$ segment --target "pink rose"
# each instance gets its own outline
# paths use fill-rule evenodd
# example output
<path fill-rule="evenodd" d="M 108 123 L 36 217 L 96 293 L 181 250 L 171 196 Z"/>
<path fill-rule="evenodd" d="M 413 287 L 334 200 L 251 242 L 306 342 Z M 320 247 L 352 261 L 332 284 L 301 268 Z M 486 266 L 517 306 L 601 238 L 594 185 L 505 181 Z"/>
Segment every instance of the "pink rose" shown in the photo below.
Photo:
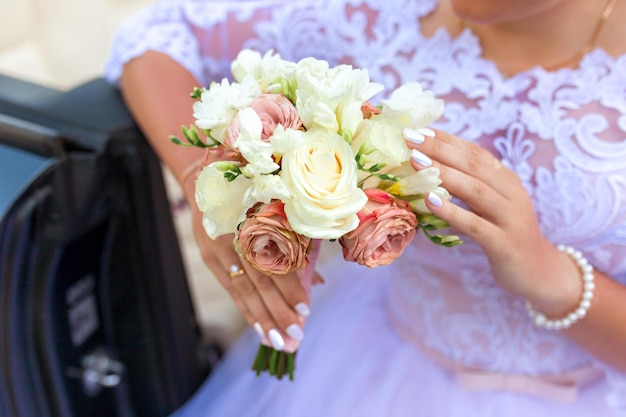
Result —
<path fill-rule="evenodd" d="M 263 127 L 261 138 L 264 142 L 269 142 L 269 138 L 272 136 L 277 125 L 281 125 L 285 128 L 300 129 L 302 126 L 302 122 L 294 105 L 282 94 L 261 94 L 253 99 L 249 107 L 257 113 L 261 120 Z M 224 143 L 232 149 L 235 149 L 233 144 L 239 136 L 240 126 L 239 118 L 236 117 L 226 131 L 226 137 Z"/>
<path fill-rule="evenodd" d="M 344 260 L 353 261 L 371 268 L 382 265 L 387 265 L 400 256 L 404 249 L 412 240 L 416 232 L 418 224 L 417 216 L 412 212 L 408 202 L 398 199 L 384 191 L 374 188 L 364 189 L 369 201 L 358 214 L 360 222 L 359 226 L 339 239 L 343 252 Z"/>
<path fill-rule="evenodd" d="M 278 199 L 269 204 L 259 204 L 250 211 L 246 219 L 241 223 L 238 239 L 238 248 L 248 262 L 256 269 L 267 274 L 283 275 L 295 271 L 304 269 L 308 264 L 307 256 L 311 248 L 311 239 L 296 233 L 290 226 L 284 212 L 284 204 Z"/>

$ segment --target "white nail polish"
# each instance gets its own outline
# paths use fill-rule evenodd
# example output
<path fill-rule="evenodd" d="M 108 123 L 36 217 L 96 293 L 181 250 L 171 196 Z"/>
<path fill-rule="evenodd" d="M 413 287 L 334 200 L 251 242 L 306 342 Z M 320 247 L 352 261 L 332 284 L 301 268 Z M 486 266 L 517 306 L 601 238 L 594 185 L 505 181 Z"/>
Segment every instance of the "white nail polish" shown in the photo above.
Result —
<path fill-rule="evenodd" d="M 296 324 L 291 324 L 286 330 L 287 334 L 293 338 L 299 341 L 303 339 L 304 335 L 304 334 L 301 328 Z"/>
<path fill-rule="evenodd" d="M 429 137 L 434 138 L 436 134 L 435 131 L 429 128 L 425 127 L 417 129 L 416 129 L 419 133 L 427 137 Z"/>
<path fill-rule="evenodd" d="M 403 130 L 403 134 L 406 140 L 415 144 L 419 144 L 423 143 L 425 139 L 424 135 L 417 130 L 406 128 Z"/>
<path fill-rule="evenodd" d="M 294 307 L 297 312 L 302 316 L 304 317 L 308 317 L 310 314 L 310 310 L 308 306 L 304 303 L 303 302 L 298 304 Z"/>
<path fill-rule="evenodd" d="M 432 160 L 427 156 L 421 152 L 415 149 L 413 149 L 411 153 L 411 156 L 414 161 L 420 165 L 424 167 L 428 167 L 432 165 Z"/>
<path fill-rule="evenodd" d="M 427 197 L 430 203 L 437 207 L 441 207 L 443 203 L 442 199 L 434 192 L 430 192 Z"/>
<path fill-rule="evenodd" d="M 271 329 L 268 333 L 269 338 L 272 345 L 275 349 L 281 351 L 284 349 L 285 345 L 284 339 L 276 329 Z"/>
<path fill-rule="evenodd" d="M 265 337 L 265 334 L 260 324 L 261 323 L 256 322 L 253 324 L 253 328 L 257 334 L 261 339 Z"/>

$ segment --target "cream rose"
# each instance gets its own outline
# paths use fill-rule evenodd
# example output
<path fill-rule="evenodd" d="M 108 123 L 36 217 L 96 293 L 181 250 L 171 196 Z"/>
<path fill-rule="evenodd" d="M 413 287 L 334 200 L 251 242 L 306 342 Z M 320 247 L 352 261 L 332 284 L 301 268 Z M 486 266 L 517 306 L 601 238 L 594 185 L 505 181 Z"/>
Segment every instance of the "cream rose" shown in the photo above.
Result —
<path fill-rule="evenodd" d="M 309 237 L 319 239 L 336 239 L 357 227 L 359 222 L 356 214 L 366 204 L 367 198 L 361 189 L 357 187 L 357 168 L 351 148 L 337 133 L 322 129 L 314 129 L 303 134 L 304 139 L 299 146 L 288 149 L 283 156 L 281 176 L 291 195 L 285 202 L 285 211 L 290 223 L 295 231 Z"/>

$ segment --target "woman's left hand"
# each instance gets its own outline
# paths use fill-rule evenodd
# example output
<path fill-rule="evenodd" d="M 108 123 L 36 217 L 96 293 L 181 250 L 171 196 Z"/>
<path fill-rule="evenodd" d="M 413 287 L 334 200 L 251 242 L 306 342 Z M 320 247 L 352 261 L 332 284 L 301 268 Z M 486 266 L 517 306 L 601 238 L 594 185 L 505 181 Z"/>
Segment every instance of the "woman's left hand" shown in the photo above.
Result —
<path fill-rule="evenodd" d="M 442 201 L 432 194 L 425 203 L 433 213 L 479 244 L 488 258 L 493 276 L 497 284 L 509 292 L 527 299 L 547 314 L 558 314 L 569 312 L 577 304 L 582 290 L 578 272 L 574 263 L 561 253 L 542 234 L 530 197 L 518 176 L 504 165 L 488 151 L 470 142 L 445 132 L 422 129 L 420 133 L 406 136 L 415 138 L 406 142 L 413 151 L 412 166 L 418 170 L 433 166 L 439 169 L 443 187 L 467 205 L 468 210 L 450 201 Z"/>

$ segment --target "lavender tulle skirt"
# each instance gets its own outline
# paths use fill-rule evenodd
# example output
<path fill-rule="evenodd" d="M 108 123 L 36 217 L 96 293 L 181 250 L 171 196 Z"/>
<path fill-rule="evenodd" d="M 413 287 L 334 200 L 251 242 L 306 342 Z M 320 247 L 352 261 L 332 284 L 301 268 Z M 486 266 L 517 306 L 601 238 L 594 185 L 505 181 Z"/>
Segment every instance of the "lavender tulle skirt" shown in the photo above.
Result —
<path fill-rule="evenodd" d="M 475 417 L 610 417 L 626 415 L 609 409 L 605 399 L 606 385 L 603 381 L 581 391 L 575 403 L 565 403 L 504 391 L 465 391 L 450 373 L 441 369 L 415 347 L 400 337 L 393 328 L 387 315 L 386 303 L 390 302 L 387 289 L 394 266 L 368 270 L 358 269 L 358 276 L 354 277 L 355 269 L 347 263 L 329 261 L 318 268 L 328 283 L 314 288 L 311 315 L 305 329 L 305 338 L 297 356 L 295 381 L 284 379 L 280 381 L 266 375 L 257 378 L 250 368 L 259 344 L 254 331 L 246 331 L 229 351 L 223 361 L 192 398 L 170 417 Z"/>

